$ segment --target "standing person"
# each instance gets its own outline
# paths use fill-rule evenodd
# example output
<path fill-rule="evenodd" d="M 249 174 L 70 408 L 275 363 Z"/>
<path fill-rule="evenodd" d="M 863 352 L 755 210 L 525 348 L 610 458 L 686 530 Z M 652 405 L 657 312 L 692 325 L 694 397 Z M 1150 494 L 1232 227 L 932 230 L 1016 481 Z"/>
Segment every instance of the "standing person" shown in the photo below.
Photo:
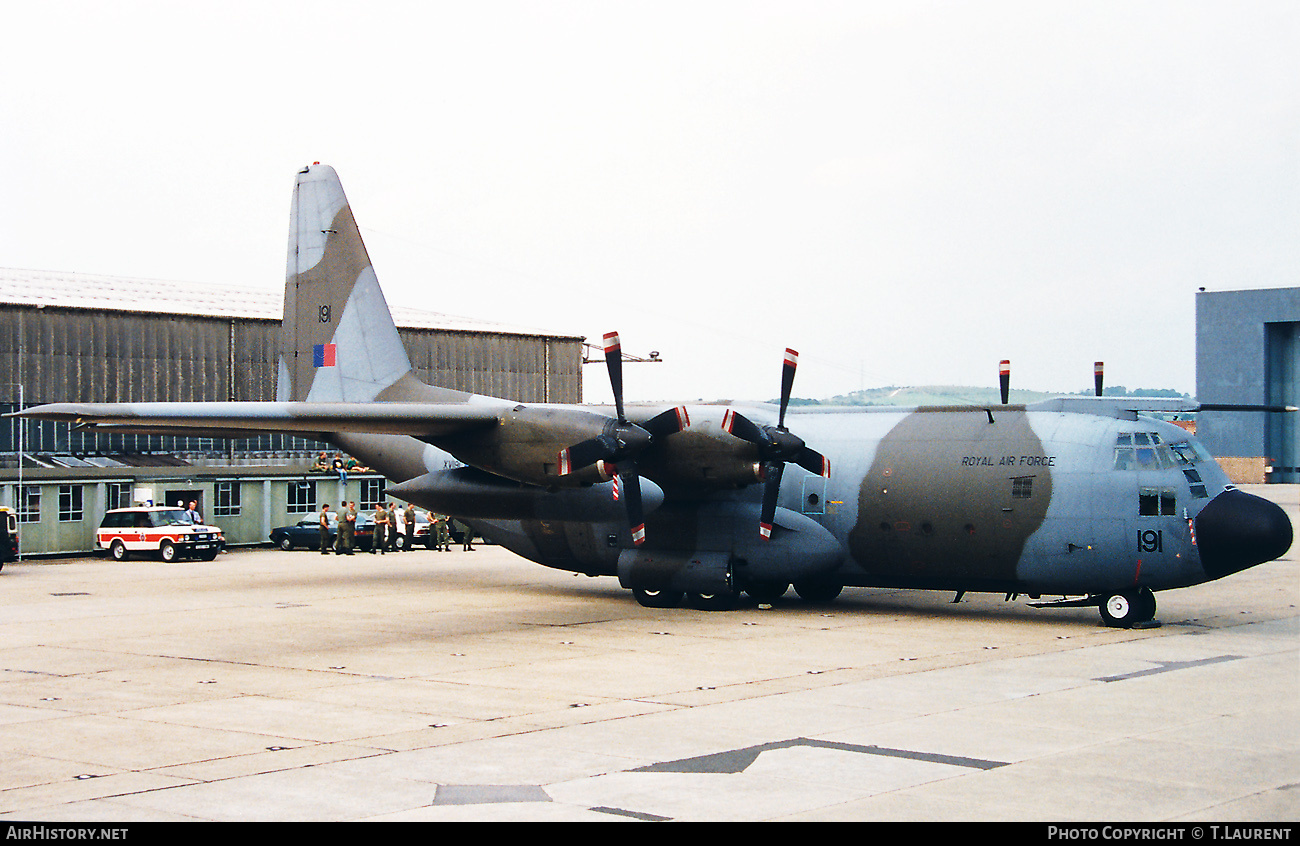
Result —
<path fill-rule="evenodd" d="M 430 513 L 431 532 L 436 529 L 436 549 L 439 551 L 450 551 L 450 542 L 451 538 L 449 524 L 449 519 L 446 515 Z"/>
<path fill-rule="evenodd" d="M 390 502 L 388 505 L 388 512 L 389 526 L 387 542 L 387 550 L 397 552 L 396 539 L 399 528 L 399 516 L 395 504 Z"/>
<path fill-rule="evenodd" d="M 386 543 L 389 526 L 389 517 L 388 512 L 384 505 L 381 503 L 377 505 L 374 517 L 374 525 L 371 554 L 377 551 L 383 554 L 387 551 Z"/>
<path fill-rule="evenodd" d="M 349 502 L 344 510 L 342 504 L 338 522 L 338 542 L 336 546 L 336 554 L 343 555 L 352 555 L 356 516 L 355 502 Z"/>
<path fill-rule="evenodd" d="M 329 529 L 329 503 L 324 503 L 319 514 L 319 525 L 320 553 L 323 555 L 328 554 L 331 544 Z"/>
<path fill-rule="evenodd" d="M 188 508 L 185 513 L 190 522 L 195 525 L 202 525 L 203 523 L 201 516 L 197 510 L 197 501 L 191 501 L 189 503 Z"/>
<path fill-rule="evenodd" d="M 405 529 L 405 535 L 406 541 L 405 550 L 409 551 L 414 549 L 415 538 L 416 516 L 414 505 L 408 502 L 407 506 L 403 513 L 403 518 Z"/>
<path fill-rule="evenodd" d="M 461 525 L 464 527 L 463 532 L 463 551 L 474 551 L 472 544 L 474 533 L 473 529 L 469 525 L 462 522 Z"/>

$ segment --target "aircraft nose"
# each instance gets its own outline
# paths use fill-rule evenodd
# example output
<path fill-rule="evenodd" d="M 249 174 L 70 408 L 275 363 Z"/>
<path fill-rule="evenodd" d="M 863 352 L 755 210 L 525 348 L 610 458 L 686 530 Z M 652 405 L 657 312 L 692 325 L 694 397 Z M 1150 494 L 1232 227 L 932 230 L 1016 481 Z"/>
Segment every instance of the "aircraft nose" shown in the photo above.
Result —
<path fill-rule="evenodd" d="M 1195 519 L 1196 536 L 1203 567 L 1209 577 L 1215 579 L 1279 557 L 1288 551 L 1293 541 L 1293 531 L 1290 519 L 1281 507 L 1265 499 L 1237 490 L 1226 490 L 1217 495 L 1206 505 Z"/>

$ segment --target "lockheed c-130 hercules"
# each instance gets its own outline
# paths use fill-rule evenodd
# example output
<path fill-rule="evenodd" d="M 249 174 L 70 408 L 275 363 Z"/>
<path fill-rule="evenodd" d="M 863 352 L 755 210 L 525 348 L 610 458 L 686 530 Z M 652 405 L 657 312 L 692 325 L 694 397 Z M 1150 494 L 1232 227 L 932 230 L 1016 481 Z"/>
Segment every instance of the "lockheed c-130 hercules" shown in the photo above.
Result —
<path fill-rule="evenodd" d="M 1139 414 L 1214 408 L 1183 400 L 1069 396 L 1026 406 L 1007 404 L 1004 373 L 1002 405 L 892 409 L 788 408 L 797 355 L 787 350 L 778 405 L 624 406 L 618 337 L 606 335 L 605 352 L 615 407 L 519 403 L 424 384 L 413 373 L 335 170 L 316 164 L 298 173 L 293 202 L 276 402 L 49 404 L 19 412 L 99 430 L 242 437 L 269 430 L 312 436 L 347 451 L 395 482 L 388 494 L 461 519 L 486 538 L 546 567 L 617 578 L 646 607 L 730 608 L 742 592 L 761 602 L 780 597 L 791 584 L 803 599 L 829 602 L 847 585 L 1058 597 L 1045 607 L 1096 605 L 1107 625 L 1134 625 L 1155 617 L 1154 592 L 1206 582 L 1279 557 L 1292 545 L 1292 522 L 1278 505 L 1234 488 L 1204 447 L 1180 427 Z"/>

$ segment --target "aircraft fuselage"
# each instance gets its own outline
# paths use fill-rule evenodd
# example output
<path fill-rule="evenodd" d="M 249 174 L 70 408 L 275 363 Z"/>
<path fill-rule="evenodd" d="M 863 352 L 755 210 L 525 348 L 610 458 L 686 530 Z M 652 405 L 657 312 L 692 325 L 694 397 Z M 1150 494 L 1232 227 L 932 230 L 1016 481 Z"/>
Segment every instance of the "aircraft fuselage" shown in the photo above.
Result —
<path fill-rule="evenodd" d="M 612 511 L 609 521 L 550 519 L 495 519 L 482 504 L 468 518 L 481 534 L 540 564 L 592 575 L 618 575 L 625 585 L 708 593 L 787 583 L 875 586 L 1056 595 L 1100 595 L 1143 588 L 1154 591 L 1200 583 L 1281 555 L 1291 544 L 1291 523 L 1276 505 L 1235 491 L 1215 461 L 1184 429 L 1149 417 L 1033 410 L 1018 406 L 892 410 L 832 410 L 792 414 L 792 426 L 831 461 L 830 479 L 790 466 L 782 479 L 775 533 L 765 541 L 757 533 L 760 492 L 757 476 L 723 470 L 745 465 L 744 444 L 709 455 L 724 408 L 690 407 L 691 427 L 657 445 L 666 467 L 716 468 L 723 479 L 706 497 L 673 496 L 675 479 L 655 477 L 653 462 L 642 472 L 669 494 L 646 518 L 648 542 L 634 549 L 626 524 Z M 1263 525 L 1247 551 L 1233 543 L 1206 562 L 1205 546 L 1224 548 L 1225 523 L 1238 523 L 1238 509 Z M 370 436 L 344 436 L 341 445 L 400 479 L 414 474 L 383 465 Z M 1203 510 L 1226 495 L 1234 514 L 1197 526 Z M 457 462 L 428 446 L 422 471 Z M 446 498 L 431 503 L 412 495 L 417 504 L 446 509 Z M 693 429 L 710 434 L 699 445 L 687 438 Z M 687 463 L 673 449 L 698 451 Z M 556 495 L 534 487 L 537 499 Z"/>

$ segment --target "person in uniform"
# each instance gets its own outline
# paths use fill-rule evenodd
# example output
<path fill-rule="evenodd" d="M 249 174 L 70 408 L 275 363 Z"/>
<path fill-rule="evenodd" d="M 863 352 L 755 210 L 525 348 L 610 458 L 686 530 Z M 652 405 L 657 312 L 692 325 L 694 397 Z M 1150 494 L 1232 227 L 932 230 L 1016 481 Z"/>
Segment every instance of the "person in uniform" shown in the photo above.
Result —
<path fill-rule="evenodd" d="M 399 515 L 395 504 L 390 502 L 388 505 L 388 515 L 389 527 L 387 537 L 387 550 L 397 552 L 396 540 L 399 528 Z"/>
<path fill-rule="evenodd" d="M 320 554 L 328 554 L 331 545 L 329 527 L 329 503 L 323 504 L 319 517 Z"/>
<path fill-rule="evenodd" d="M 431 532 L 436 532 L 435 548 L 439 551 L 450 551 L 450 538 L 449 519 L 446 515 L 430 513 Z"/>
<path fill-rule="evenodd" d="M 382 554 L 386 553 L 387 549 L 389 521 L 389 514 L 383 503 L 377 505 L 374 517 L 375 524 L 372 542 L 371 555 L 377 551 Z"/>
<path fill-rule="evenodd" d="M 415 539 L 416 517 L 414 506 L 409 501 L 403 513 L 403 518 L 405 529 L 405 537 L 406 541 L 405 550 L 409 551 L 413 550 Z"/>
<path fill-rule="evenodd" d="M 352 555 L 356 516 L 355 502 L 348 502 L 346 510 L 341 510 L 338 522 L 338 543 L 336 547 L 336 554 L 343 555 Z"/>

